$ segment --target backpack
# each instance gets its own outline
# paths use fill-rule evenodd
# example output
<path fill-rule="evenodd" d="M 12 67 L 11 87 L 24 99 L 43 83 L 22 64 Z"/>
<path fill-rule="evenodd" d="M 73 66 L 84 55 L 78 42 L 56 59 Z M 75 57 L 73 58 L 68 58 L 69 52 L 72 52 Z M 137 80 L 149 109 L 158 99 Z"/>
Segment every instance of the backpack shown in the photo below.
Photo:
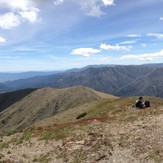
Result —
<path fill-rule="evenodd" d="M 144 104 L 146 107 L 152 107 L 150 105 L 150 101 L 145 101 Z"/>

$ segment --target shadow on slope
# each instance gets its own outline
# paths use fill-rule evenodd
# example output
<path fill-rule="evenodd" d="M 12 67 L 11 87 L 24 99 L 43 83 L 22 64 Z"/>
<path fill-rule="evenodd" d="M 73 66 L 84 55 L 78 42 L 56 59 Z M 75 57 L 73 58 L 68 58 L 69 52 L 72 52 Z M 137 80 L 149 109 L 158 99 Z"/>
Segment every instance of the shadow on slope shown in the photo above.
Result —
<path fill-rule="evenodd" d="M 32 92 L 36 90 L 37 89 L 24 89 L 26 90 L 21 90 L 12 92 L 4 93 L 0 94 L 0 112 L 4 110 L 16 102 L 22 99 L 26 96 Z"/>

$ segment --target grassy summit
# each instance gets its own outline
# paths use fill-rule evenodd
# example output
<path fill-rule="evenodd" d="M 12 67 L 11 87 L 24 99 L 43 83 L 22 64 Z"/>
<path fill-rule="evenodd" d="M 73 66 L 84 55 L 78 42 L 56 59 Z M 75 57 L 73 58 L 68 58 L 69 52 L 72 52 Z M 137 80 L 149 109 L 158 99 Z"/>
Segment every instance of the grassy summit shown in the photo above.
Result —
<path fill-rule="evenodd" d="M 116 162 L 155 162 L 162 163 L 163 153 L 162 147 L 163 145 L 163 98 L 147 97 L 143 98 L 151 101 L 152 107 L 142 110 L 131 107 L 137 98 L 137 97 L 124 98 L 106 97 L 104 98 L 99 98 L 95 100 L 90 100 L 85 103 L 81 103 L 78 105 L 60 112 L 55 115 L 40 120 L 25 129 L 22 133 L 14 134 L 10 136 L 2 136 L 0 146 L 1 150 L 0 155 L 2 156 L 1 160 L 17 162 L 23 161 L 26 162 L 55 162 L 59 163 L 66 162 L 72 163 L 85 162 L 105 162 L 109 163 Z M 87 113 L 79 119 L 76 118 L 83 113 Z M 81 87 L 78 89 L 86 89 Z"/>

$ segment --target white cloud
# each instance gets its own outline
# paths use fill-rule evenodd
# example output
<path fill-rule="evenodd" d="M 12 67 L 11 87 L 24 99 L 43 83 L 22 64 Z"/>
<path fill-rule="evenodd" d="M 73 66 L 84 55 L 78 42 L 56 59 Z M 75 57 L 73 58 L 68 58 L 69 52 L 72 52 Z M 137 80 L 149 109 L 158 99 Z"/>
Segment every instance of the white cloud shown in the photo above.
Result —
<path fill-rule="evenodd" d="M 100 17 L 98 16 L 104 15 L 104 13 L 101 9 L 101 5 L 99 3 L 98 4 L 99 0 L 80 0 L 76 1 L 73 1 L 78 5 L 79 5 L 81 9 L 84 13 L 86 15 L 87 15 L 95 17 Z"/>
<path fill-rule="evenodd" d="M 27 10 L 29 7 L 29 0 L 13 0 L 15 1 L 9 0 L 7 0 L 3 1 L 5 0 L 0 0 L 0 6 L 2 7 L 9 8 L 13 10 L 18 10 L 16 9 L 21 10 Z"/>
<path fill-rule="evenodd" d="M 161 39 L 163 38 L 163 34 L 159 33 L 148 33 L 147 36 L 150 36 L 155 37 Z"/>
<path fill-rule="evenodd" d="M 163 20 L 163 17 L 160 17 L 160 20 Z"/>
<path fill-rule="evenodd" d="M 102 0 L 102 1 L 106 7 L 107 6 L 115 5 L 114 2 L 114 0 Z"/>
<path fill-rule="evenodd" d="M 85 13 L 83 14 L 94 17 L 101 17 L 99 16 L 105 15 L 105 12 L 102 11 L 102 7 L 104 6 L 108 7 L 107 6 L 115 5 L 114 2 L 114 0 L 70 0 L 74 3 L 80 6 L 81 10 Z M 61 4 L 63 3 L 61 0 L 61 3 L 60 2 L 60 0 L 55 1 L 57 0 L 54 1 L 57 2 L 60 4 Z"/>
<path fill-rule="evenodd" d="M 26 21 L 32 23 L 36 22 L 38 18 L 39 9 L 35 7 L 35 3 L 31 0 L 13 0 L 15 1 L 7 0 L 0 0 L 0 9 L 2 8 L 6 13 L 0 15 L 0 28 L 5 29 L 10 29 L 14 27 L 18 26 L 24 21 Z"/>
<path fill-rule="evenodd" d="M 54 4 L 56 5 L 60 5 L 65 1 L 63 0 L 54 0 Z"/>
<path fill-rule="evenodd" d="M 92 55 L 100 52 L 100 50 L 92 48 L 77 48 L 79 49 L 74 49 L 71 53 L 71 54 L 76 55 L 81 55 L 85 57 L 90 57 Z"/>
<path fill-rule="evenodd" d="M 30 11 L 26 11 L 20 12 L 20 14 L 22 17 L 23 18 L 30 22 L 31 23 L 33 23 L 37 21 L 38 19 L 38 15 L 39 9 L 34 8 L 34 9 Z"/>
<path fill-rule="evenodd" d="M 44 1 L 45 4 L 45 2 L 47 0 L 0 0 L 0 10 L 1 8 L 3 12 L 4 13 L 0 15 L 0 28 L 5 29 L 11 29 L 17 26 L 26 21 L 27 22 L 32 23 L 37 22 L 37 21 L 39 18 L 39 8 L 37 8 L 38 4 L 42 4 L 40 3 Z M 102 9 L 104 5 L 105 7 L 109 6 L 114 5 L 114 0 L 53 0 L 50 2 L 46 2 L 47 3 L 54 3 L 54 5 L 60 5 L 64 3 L 65 2 L 70 2 L 78 5 L 84 13 L 86 15 L 92 16 L 95 17 L 99 17 L 105 14 Z"/>
<path fill-rule="evenodd" d="M 6 41 L 6 39 L 2 37 L 0 37 L 0 43 L 5 43 Z"/>
<path fill-rule="evenodd" d="M 154 58 L 163 57 L 163 50 L 161 50 L 159 51 L 154 53 L 144 54 L 134 55 L 136 54 L 125 55 L 120 58 L 121 59 L 132 59 L 145 60 L 152 61 Z"/>
<path fill-rule="evenodd" d="M 127 36 L 127 37 L 131 37 L 134 38 L 138 37 L 142 37 L 142 35 L 138 34 L 130 34 L 128 35 Z"/>
<path fill-rule="evenodd" d="M 122 46 L 118 45 L 118 44 L 114 46 L 105 44 L 101 44 L 100 47 L 101 49 L 108 50 L 122 51 L 130 51 L 131 47 Z"/>
<path fill-rule="evenodd" d="M 137 40 L 132 40 L 130 41 L 125 41 L 118 44 L 133 44 L 137 42 Z"/>
<path fill-rule="evenodd" d="M 16 15 L 10 12 L 8 13 L 7 13 L 4 15 L 0 15 L 0 27 L 3 29 L 10 29 L 14 27 L 19 25 L 20 23 L 19 17 Z"/>
<path fill-rule="evenodd" d="M 88 13 L 89 16 L 98 17 L 105 14 L 102 10 L 101 12 L 100 6 L 92 6 L 89 12 Z"/>

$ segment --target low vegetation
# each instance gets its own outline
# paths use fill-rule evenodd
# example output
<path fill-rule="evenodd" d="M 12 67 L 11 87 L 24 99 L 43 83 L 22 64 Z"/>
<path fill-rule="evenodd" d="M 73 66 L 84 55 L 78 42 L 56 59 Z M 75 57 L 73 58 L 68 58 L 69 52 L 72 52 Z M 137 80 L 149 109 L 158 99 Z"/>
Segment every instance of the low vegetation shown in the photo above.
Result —
<path fill-rule="evenodd" d="M 80 103 L 80 105 L 75 106 L 66 110 L 62 111 L 57 114 L 41 120 L 31 125 L 28 123 L 29 126 L 25 128 L 22 132 L 17 133 L 11 132 L 1 133 L 0 138 L 0 162 L 6 161 L 11 162 L 36 162 L 51 163 L 55 162 L 59 163 L 65 162 L 72 163 L 95 162 L 106 162 L 110 163 L 115 162 L 142 162 L 147 163 L 151 162 L 162 163 L 163 151 L 162 149 L 163 143 L 162 137 L 163 133 L 163 99 L 154 97 L 144 97 L 145 100 L 149 100 L 151 103 L 151 108 L 139 109 L 132 107 L 138 97 L 120 98 L 113 97 L 111 98 L 99 98 L 96 100 Z"/>

